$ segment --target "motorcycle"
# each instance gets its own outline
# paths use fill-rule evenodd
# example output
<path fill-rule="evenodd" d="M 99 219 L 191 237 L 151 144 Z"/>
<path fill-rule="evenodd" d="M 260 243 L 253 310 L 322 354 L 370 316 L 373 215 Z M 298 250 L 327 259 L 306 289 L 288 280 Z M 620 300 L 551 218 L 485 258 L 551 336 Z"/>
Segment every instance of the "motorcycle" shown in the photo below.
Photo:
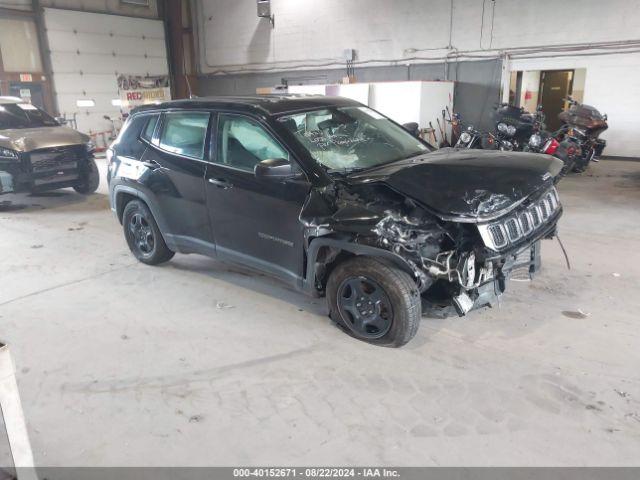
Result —
<path fill-rule="evenodd" d="M 513 145 L 509 142 L 505 142 L 491 132 L 483 132 L 475 128 L 473 125 L 469 124 L 465 127 L 458 114 L 454 114 L 451 122 L 454 127 L 454 133 L 457 133 L 457 140 L 453 148 L 480 149 L 505 150 L 509 151 L 513 150 Z M 455 132 L 463 127 L 461 131 Z"/>
<path fill-rule="evenodd" d="M 526 111 L 521 107 L 517 107 L 506 103 L 502 103 L 496 107 L 494 115 L 495 121 L 496 136 L 504 146 L 512 145 L 511 150 L 522 151 L 533 133 L 535 129 L 537 116 Z"/>
<path fill-rule="evenodd" d="M 563 125 L 559 132 L 558 138 L 561 139 L 566 137 L 573 138 L 580 146 L 582 154 L 577 158 L 573 167 L 573 171 L 578 172 L 584 172 L 592 161 L 597 162 L 599 156 L 601 156 L 606 146 L 606 141 L 598 137 L 601 133 L 608 129 L 607 114 L 602 114 L 594 107 L 588 105 L 582 104 L 570 97 L 566 97 L 570 106 L 568 110 L 561 112 L 558 117 L 563 123 Z"/>
<path fill-rule="evenodd" d="M 533 116 L 531 135 L 521 150 L 536 153 L 541 153 L 554 156 L 562 160 L 564 164 L 560 174 L 563 177 L 573 169 L 578 158 L 581 156 L 582 152 L 579 141 L 572 135 L 566 135 L 558 140 L 558 132 L 552 133 L 547 131 L 545 127 L 545 116 L 540 105 Z"/>

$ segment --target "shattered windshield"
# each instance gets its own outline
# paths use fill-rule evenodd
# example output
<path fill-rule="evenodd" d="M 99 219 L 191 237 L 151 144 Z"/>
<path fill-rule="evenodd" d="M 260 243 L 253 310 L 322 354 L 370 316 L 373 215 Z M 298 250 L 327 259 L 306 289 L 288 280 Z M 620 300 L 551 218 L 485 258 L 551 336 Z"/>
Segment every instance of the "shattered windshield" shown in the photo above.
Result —
<path fill-rule="evenodd" d="M 7 104 L 0 104 L 0 129 L 13 129 L 32 128 L 50 126 L 59 126 L 58 122 L 51 117 L 46 113 L 34 106 L 28 103 L 11 103 Z"/>
<path fill-rule="evenodd" d="M 278 119 L 286 128 L 290 130 L 316 161 L 333 171 L 349 171 L 365 169 L 417 155 L 431 151 L 428 147 L 405 130 L 378 113 L 366 107 L 343 107 L 309 111 L 283 116 Z"/>

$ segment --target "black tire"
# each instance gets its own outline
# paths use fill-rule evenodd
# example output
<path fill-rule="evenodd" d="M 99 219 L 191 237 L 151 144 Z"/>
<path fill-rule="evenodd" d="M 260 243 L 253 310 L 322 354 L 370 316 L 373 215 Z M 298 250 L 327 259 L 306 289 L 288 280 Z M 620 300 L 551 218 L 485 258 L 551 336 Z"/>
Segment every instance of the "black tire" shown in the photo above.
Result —
<path fill-rule="evenodd" d="M 94 193 L 98 189 L 100 181 L 99 171 L 94 159 L 90 158 L 82 174 L 81 180 L 73 186 L 74 190 L 80 194 L 87 195 Z"/>
<path fill-rule="evenodd" d="M 167 247 L 167 246 L 151 212 L 145 203 L 139 200 L 133 200 L 126 204 L 123 214 L 123 227 L 126 240 L 131 251 L 137 259 L 143 263 L 150 265 L 157 265 L 168 261 L 176 254 Z"/>
<path fill-rule="evenodd" d="M 583 164 L 574 164 L 573 169 L 572 167 L 572 172 L 577 173 L 582 173 L 586 171 L 587 167 L 587 165 Z"/>
<path fill-rule="evenodd" d="M 354 257 L 338 265 L 331 273 L 326 287 L 330 317 L 350 335 L 366 342 L 380 346 L 399 347 L 404 345 L 416 335 L 421 317 L 421 298 L 415 282 L 410 275 L 393 265 L 372 257 Z M 369 298 L 382 298 L 375 302 L 373 307 L 366 307 L 370 304 Z M 362 297 L 357 293 L 359 287 Z M 360 315 L 364 307 L 364 315 Z M 354 297 L 358 303 L 354 304 Z"/>

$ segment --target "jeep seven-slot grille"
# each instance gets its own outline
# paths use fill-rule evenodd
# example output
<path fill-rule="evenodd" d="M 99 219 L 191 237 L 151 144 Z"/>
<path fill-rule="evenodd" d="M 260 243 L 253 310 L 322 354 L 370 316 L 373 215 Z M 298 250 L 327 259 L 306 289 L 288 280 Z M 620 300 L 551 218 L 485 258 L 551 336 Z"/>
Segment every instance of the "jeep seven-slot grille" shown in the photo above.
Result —
<path fill-rule="evenodd" d="M 554 187 L 547 192 L 538 200 L 526 208 L 519 211 L 498 221 L 488 224 L 478 226 L 481 235 L 486 246 L 493 250 L 500 250 L 523 239 L 536 231 L 544 225 L 557 211 L 560 207 L 559 195 Z"/>

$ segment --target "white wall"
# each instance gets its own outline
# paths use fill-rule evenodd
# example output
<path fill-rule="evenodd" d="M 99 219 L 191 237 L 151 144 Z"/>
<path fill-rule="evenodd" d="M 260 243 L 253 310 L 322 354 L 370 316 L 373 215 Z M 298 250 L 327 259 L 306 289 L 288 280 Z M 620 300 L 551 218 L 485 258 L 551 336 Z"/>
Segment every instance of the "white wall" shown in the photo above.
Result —
<path fill-rule="evenodd" d="M 544 45 L 638 39 L 640 30 L 640 3 L 636 0 L 535 0 L 454 0 L 453 23 L 450 33 L 450 0 L 271 0 L 275 21 L 274 29 L 266 19 L 257 18 L 255 0 L 198 0 L 202 73 L 211 73 L 219 70 L 238 71 L 242 66 L 257 68 L 272 67 L 287 68 L 297 64 L 344 63 L 341 58 L 344 48 L 357 49 L 359 61 L 380 60 L 399 60 L 413 56 L 433 57 L 442 55 L 447 50 L 414 52 L 408 49 L 443 48 L 448 47 L 451 32 L 451 44 L 460 51 L 509 48 Z M 485 8 L 482 22 L 483 3 Z"/>
<path fill-rule="evenodd" d="M 321 68 L 346 68 L 341 52 L 348 48 L 357 49 L 358 61 L 385 60 L 379 63 L 365 63 L 360 66 L 404 65 L 410 57 L 440 58 L 448 52 L 449 38 L 454 49 L 475 55 L 498 54 L 504 49 L 585 43 L 640 40 L 640 0 L 495 0 L 453 0 L 453 21 L 450 29 L 450 0 L 271 0 L 275 21 L 274 29 L 266 19 L 257 18 L 255 0 L 195 0 L 197 4 L 201 73 L 240 73 L 244 71 L 279 71 L 296 69 L 305 66 L 331 64 Z M 559 58 L 518 60 L 511 62 L 510 70 L 535 70 L 551 68 L 587 68 L 584 101 L 610 114 L 610 129 L 604 136 L 610 142 L 606 154 L 640 156 L 640 123 L 636 114 L 640 105 L 640 62 L 638 54 L 610 56 L 582 56 Z M 438 50 L 415 51 L 429 48 Z"/>
<path fill-rule="evenodd" d="M 637 113 L 640 109 L 640 53 L 633 54 L 581 57 L 547 58 L 514 60 L 510 62 L 510 70 L 542 70 L 572 68 L 586 68 L 586 76 L 584 90 L 584 103 L 594 106 L 609 117 L 609 129 L 602 136 L 608 143 L 605 155 L 627 156 L 640 157 L 640 124 Z"/>

